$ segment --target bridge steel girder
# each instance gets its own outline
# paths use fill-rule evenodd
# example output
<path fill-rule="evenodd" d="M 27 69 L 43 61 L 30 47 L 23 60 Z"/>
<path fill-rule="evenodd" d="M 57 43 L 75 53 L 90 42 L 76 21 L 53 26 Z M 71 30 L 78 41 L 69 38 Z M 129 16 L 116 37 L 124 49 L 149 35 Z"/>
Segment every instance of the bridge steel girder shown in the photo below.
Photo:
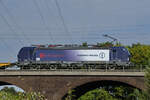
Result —
<path fill-rule="evenodd" d="M 15 75 L 11 76 L 7 75 L 0 75 L 0 82 L 6 82 L 10 84 L 15 85 L 18 87 L 22 88 L 25 91 L 31 91 L 40 92 L 50 100 L 61 100 L 64 95 L 67 94 L 68 90 L 71 89 L 75 88 L 78 86 L 86 84 L 92 82 L 109 80 L 112 81 L 122 82 L 123 83 L 128 84 L 134 87 L 141 89 L 145 89 L 144 82 L 144 76 L 119 76 L 97 75 L 61 75 Z"/>

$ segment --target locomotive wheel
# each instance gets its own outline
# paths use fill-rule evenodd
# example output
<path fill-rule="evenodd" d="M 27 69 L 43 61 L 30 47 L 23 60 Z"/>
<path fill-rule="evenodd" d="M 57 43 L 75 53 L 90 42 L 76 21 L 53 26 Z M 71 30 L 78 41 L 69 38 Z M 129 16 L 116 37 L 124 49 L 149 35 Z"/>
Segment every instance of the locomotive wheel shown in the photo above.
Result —
<path fill-rule="evenodd" d="M 113 66 L 114 67 L 108 67 L 109 70 L 113 70 L 117 69 Z"/>
<path fill-rule="evenodd" d="M 87 64 L 83 64 L 83 69 L 88 69 L 88 65 Z"/>
<path fill-rule="evenodd" d="M 56 70 L 57 68 L 57 66 L 55 65 L 50 65 L 50 70 Z"/>
<path fill-rule="evenodd" d="M 112 64 L 114 65 L 110 65 L 108 66 L 108 70 L 115 70 L 116 68 L 116 64 Z"/>
<path fill-rule="evenodd" d="M 91 70 L 97 68 L 95 66 L 97 65 L 92 64 L 88 66 L 91 66 L 89 67 Z"/>
<path fill-rule="evenodd" d="M 71 68 L 73 69 L 77 69 L 79 67 L 75 64 L 71 64 Z"/>

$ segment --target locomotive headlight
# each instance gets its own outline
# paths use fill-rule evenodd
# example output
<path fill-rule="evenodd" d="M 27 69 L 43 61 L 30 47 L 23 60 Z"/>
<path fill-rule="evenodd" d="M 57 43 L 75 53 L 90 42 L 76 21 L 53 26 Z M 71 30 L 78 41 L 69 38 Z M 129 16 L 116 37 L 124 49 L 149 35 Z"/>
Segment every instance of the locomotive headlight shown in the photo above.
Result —
<path fill-rule="evenodd" d="M 36 58 L 36 61 L 40 61 L 40 58 Z"/>

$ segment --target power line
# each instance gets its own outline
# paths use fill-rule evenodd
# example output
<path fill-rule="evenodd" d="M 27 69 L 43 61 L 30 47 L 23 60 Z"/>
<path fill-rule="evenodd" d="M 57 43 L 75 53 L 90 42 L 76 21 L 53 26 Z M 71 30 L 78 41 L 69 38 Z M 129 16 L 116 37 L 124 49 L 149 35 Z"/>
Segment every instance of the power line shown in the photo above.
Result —
<path fill-rule="evenodd" d="M 52 41 L 54 42 L 54 40 L 51 33 L 48 28 L 44 19 L 44 17 L 37 2 L 35 1 L 37 0 L 33 0 L 34 3 L 38 11 L 43 23 L 45 26 L 46 30 L 47 30 Z"/>
<path fill-rule="evenodd" d="M 54 12 L 52 8 L 51 8 L 49 4 L 52 4 L 47 1 L 53 1 L 51 0 L 42 0 L 44 1 L 47 8 L 51 15 L 55 14 L 53 13 L 52 12 Z M 59 25 L 56 21 L 57 26 Z M 58 31 L 58 28 L 57 27 L 55 29 L 57 28 Z M 54 28 L 53 27 L 53 29 L 54 29 Z M 63 27 L 63 29 L 64 29 L 64 28 Z M 51 30 L 52 30 L 52 29 L 51 28 Z M 51 12 L 50 12 L 50 11 L 51 11 Z"/>
<path fill-rule="evenodd" d="M 11 26 L 5 17 L 0 13 L 0 16 L 7 25 L 14 35 L 15 36 L 19 35 L 16 33 L 16 32 Z M 23 42 L 18 38 L 19 43 L 22 45 L 23 45 Z"/>
<path fill-rule="evenodd" d="M 64 27 L 64 29 L 68 36 L 70 36 L 71 42 L 72 44 L 73 42 L 73 40 L 69 32 L 68 28 L 66 24 L 63 16 L 62 13 L 61 9 L 57 0 L 54 0 L 57 8 L 58 10 L 59 15 L 61 20 Z"/>
<path fill-rule="evenodd" d="M 0 0 L 0 3 L 3 7 L 7 13 L 13 21 L 14 25 L 15 23 L 15 26 L 19 27 L 17 28 L 20 29 L 22 34 L 23 34 L 23 37 L 27 40 L 29 41 L 26 41 L 30 43 L 30 39 L 26 36 L 24 32 L 16 21 L 14 17 L 10 11 L 9 9 L 8 11 L 8 9 L 5 5 L 3 1 L 4 0 Z"/>

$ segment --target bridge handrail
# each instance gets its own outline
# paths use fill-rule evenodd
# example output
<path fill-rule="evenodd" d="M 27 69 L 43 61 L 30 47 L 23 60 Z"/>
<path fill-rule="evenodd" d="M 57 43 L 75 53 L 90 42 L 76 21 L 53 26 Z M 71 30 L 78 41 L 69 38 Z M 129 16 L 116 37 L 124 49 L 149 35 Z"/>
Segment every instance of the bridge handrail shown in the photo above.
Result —
<path fill-rule="evenodd" d="M 27 70 L 23 69 L 25 70 L 0 70 L 0 72 L 4 72 L 5 71 L 9 72 L 14 71 L 38 71 L 36 72 L 43 71 L 56 72 L 144 72 L 144 70 L 136 69 L 114 69 L 116 70 L 111 69 L 107 70 L 109 69 L 52 69 L 54 70 L 50 69 L 52 70 L 48 69 L 50 70 L 46 69 L 39 69 L 41 70 L 33 69 L 25 69 Z"/>

